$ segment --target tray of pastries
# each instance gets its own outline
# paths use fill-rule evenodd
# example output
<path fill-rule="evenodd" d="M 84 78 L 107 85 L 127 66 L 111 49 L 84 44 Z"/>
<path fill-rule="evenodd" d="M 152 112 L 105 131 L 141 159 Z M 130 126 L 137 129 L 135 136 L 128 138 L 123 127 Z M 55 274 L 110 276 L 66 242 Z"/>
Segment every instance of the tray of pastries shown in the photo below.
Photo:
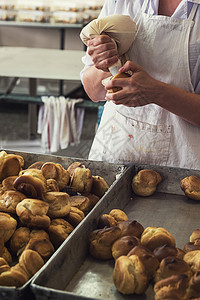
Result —
<path fill-rule="evenodd" d="M 70 240 L 74 234 L 77 238 L 77 233 L 87 219 L 94 209 L 110 191 L 125 167 L 120 165 L 91 161 L 80 159 L 21 152 L 15 152 L 3 149 L 0 153 L 0 298 L 11 299 L 22 299 L 22 297 L 30 297 L 31 293 L 29 286 L 31 281 L 40 269 L 45 267 L 47 263 L 53 256 L 57 256 L 63 244 Z"/>
<path fill-rule="evenodd" d="M 87 215 L 87 220 L 77 233 L 60 250 L 58 255 L 51 258 L 47 264 L 45 269 L 41 269 L 31 283 L 31 289 L 37 300 L 48 299 L 105 299 L 109 300 L 138 299 L 156 300 L 167 299 L 199 299 L 200 295 L 200 221 L 199 217 L 200 207 L 200 170 L 194 170 L 146 165 L 135 165 L 131 164 L 125 171 L 111 190 L 95 208 L 92 215 Z"/>

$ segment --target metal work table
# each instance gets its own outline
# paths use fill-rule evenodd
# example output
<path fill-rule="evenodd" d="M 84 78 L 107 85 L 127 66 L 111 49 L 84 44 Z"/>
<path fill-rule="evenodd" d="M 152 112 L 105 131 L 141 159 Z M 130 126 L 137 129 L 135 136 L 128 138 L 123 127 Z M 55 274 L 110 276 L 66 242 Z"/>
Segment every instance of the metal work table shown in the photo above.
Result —
<path fill-rule="evenodd" d="M 37 79 L 41 79 L 64 80 L 76 83 L 81 86 L 80 76 L 80 72 L 83 67 L 81 60 L 85 53 L 84 51 L 73 50 L 64 50 L 44 49 L 36 48 L 14 47 L 0 47 L 0 77 L 9 77 L 14 78 L 10 85 L 5 92 L 7 94 L 11 92 L 16 83 L 19 78 L 29 78 L 29 95 L 33 97 L 37 95 Z M 29 104 L 29 138 L 34 137 L 36 130 L 36 104 Z"/>

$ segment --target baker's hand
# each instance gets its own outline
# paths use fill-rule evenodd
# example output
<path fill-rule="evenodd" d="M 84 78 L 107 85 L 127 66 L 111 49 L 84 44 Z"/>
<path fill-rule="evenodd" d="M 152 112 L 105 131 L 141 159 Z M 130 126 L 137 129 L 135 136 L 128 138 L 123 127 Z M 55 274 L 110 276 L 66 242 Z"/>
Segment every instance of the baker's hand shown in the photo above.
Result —
<path fill-rule="evenodd" d="M 108 68 L 112 65 L 117 62 L 118 58 L 118 53 L 115 45 L 113 41 L 109 36 L 105 35 L 101 35 L 97 36 L 92 39 L 88 41 L 88 53 L 91 57 L 95 67 L 102 70 L 103 71 L 108 72 Z"/>
<path fill-rule="evenodd" d="M 106 83 L 105 88 L 107 90 L 106 96 L 106 100 L 112 100 L 116 105 L 122 104 L 129 107 L 134 107 L 143 106 L 151 103 L 155 103 L 155 100 L 158 96 L 160 92 L 159 86 L 159 82 L 150 76 L 143 68 L 136 64 L 128 60 L 123 67 L 118 71 L 123 72 L 127 72 L 131 70 L 132 76 L 127 78 L 117 78 L 111 80 Z M 114 87 L 119 87 L 122 89 L 114 93 L 109 93 L 108 90 Z"/>

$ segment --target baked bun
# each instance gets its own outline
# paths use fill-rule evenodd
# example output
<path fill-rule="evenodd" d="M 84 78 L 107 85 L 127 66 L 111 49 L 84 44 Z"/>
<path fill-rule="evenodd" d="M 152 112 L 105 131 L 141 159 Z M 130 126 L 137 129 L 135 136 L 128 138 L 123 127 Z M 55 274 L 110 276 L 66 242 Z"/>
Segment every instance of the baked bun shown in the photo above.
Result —
<path fill-rule="evenodd" d="M 195 239 L 195 241 L 193 242 L 189 242 L 185 244 L 183 249 L 185 253 L 186 252 L 197 250 L 200 250 L 200 237 L 199 239 Z"/>
<path fill-rule="evenodd" d="M 13 176 L 18 176 L 19 173 L 24 165 L 24 162 L 23 157 L 13 154 L 8 154 L 4 151 L 0 151 L 0 181 L 3 181 L 6 177 Z"/>
<path fill-rule="evenodd" d="M 166 299 L 167 300 L 187 300 L 188 298 L 187 294 L 188 282 L 188 278 L 186 275 L 182 274 L 180 275 L 174 275 L 167 278 L 159 281 L 154 285 L 155 299 L 156 300 L 162 300 Z"/>
<path fill-rule="evenodd" d="M 14 184 L 15 189 L 21 192 L 28 197 L 32 198 L 41 199 L 42 199 L 43 195 L 43 193 L 45 193 L 47 189 L 47 183 L 45 178 L 42 174 L 41 170 L 35 169 L 27 169 L 21 172 L 20 171 L 20 176 L 15 179 Z"/>
<path fill-rule="evenodd" d="M 6 177 L 2 182 L 2 187 L 4 191 L 11 190 L 16 190 L 14 187 L 14 183 L 15 179 L 19 176 L 8 176 L 10 177 Z"/>
<path fill-rule="evenodd" d="M 89 212 L 90 202 L 89 198 L 81 195 L 77 195 L 75 196 L 71 196 L 69 199 L 71 207 L 75 207 L 79 209 L 85 213 Z"/>
<path fill-rule="evenodd" d="M 199 299 L 200 293 L 200 271 L 196 272 L 195 272 L 193 276 L 191 278 L 189 282 L 188 294 L 189 298 L 189 299 L 193 299 L 195 298 Z"/>
<path fill-rule="evenodd" d="M 85 216 L 84 212 L 79 209 L 76 207 L 71 207 L 70 210 L 69 214 L 65 217 L 66 221 L 67 221 L 74 227 L 75 227 L 83 220 Z"/>
<path fill-rule="evenodd" d="M 112 209 L 109 214 L 109 215 L 113 217 L 117 223 L 117 224 L 124 221 L 128 221 L 128 217 L 125 213 L 125 212 L 119 209 Z"/>
<path fill-rule="evenodd" d="M 70 178 L 69 172 L 63 168 L 61 164 L 50 162 L 45 162 L 47 163 L 43 164 L 41 169 L 43 176 L 47 179 L 54 179 L 57 181 L 59 188 L 60 192 L 61 191 L 68 185 Z"/>
<path fill-rule="evenodd" d="M 82 166 L 74 169 L 72 176 L 71 174 L 70 187 L 71 187 L 76 191 L 80 193 L 84 193 L 85 192 L 90 193 L 91 191 L 92 186 L 93 182 L 92 174 L 90 170 L 90 169 L 87 168 L 83 166 Z"/>
<path fill-rule="evenodd" d="M 131 75 L 127 73 L 119 73 L 117 74 L 110 79 L 112 80 L 113 79 L 122 78 L 126 78 L 131 77 Z M 122 89 L 119 87 L 114 87 L 110 89 L 109 88 L 108 93 L 114 93 Z"/>
<path fill-rule="evenodd" d="M 16 212 L 19 217 L 20 222 L 24 225 L 31 228 L 48 228 L 50 224 L 50 219 L 47 215 L 49 207 L 49 204 L 41 200 L 28 198 L 23 200 L 18 204 L 16 208 Z"/>
<path fill-rule="evenodd" d="M 9 286 L 20 287 L 24 285 L 28 280 L 27 276 L 20 271 L 15 270 L 15 267 L 13 267 L 6 271 L 1 273 L 0 276 L 0 286 Z"/>
<path fill-rule="evenodd" d="M 153 252 L 146 248 L 140 245 L 138 245 L 131 249 L 127 255 L 128 257 L 132 255 L 137 255 L 140 259 L 144 266 L 146 271 L 149 278 L 153 278 L 154 275 L 156 271 L 159 266 L 159 262 L 158 260 L 153 253 Z"/>
<path fill-rule="evenodd" d="M 5 193 L 1 196 L 0 197 L 0 211 L 3 212 L 14 214 L 16 214 L 16 207 L 18 203 L 22 201 L 22 200 L 26 198 L 26 196 L 20 192 L 15 190 L 8 190 L 10 191 L 5 191 Z"/>
<path fill-rule="evenodd" d="M 0 257 L 0 275 L 2 273 L 10 270 L 10 267 L 6 260 L 4 258 Z"/>
<path fill-rule="evenodd" d="M 163 259 L 160 263 L 160 265 L 155 274 L 154 281 L 156 282 L 165 278 L 169 277 L 173 275 L 177 275 L 184 274 L 188 276 L 188 278 L 190 278 L 192 274 L 188 264 L 183 260 L 176 257 L 170 256 L 172 257 L 167 257 Z"/>
<path fill-rule="evenodd" d="M 52 220 L 50 225 L 48 229 L 48 234 L 49 232 L 50 239 L 55 248 L 57 248 L 61 245 L 74 229 L 74 228 L 70 223 L 63 219 L 59 218 Z"/>
<path fill-rule="evenodd" d="M 166 244 L 170 246 L 174 246 L 175 248 L 175 240 L 171 233 L 165 229 L 161 227 L 157 227 L 151 226 L 153 227 L 147 227 L 144 231 L 141 236 L 141 242 L 142 246 L 146 247 L 152 251 L 154 251 L 154 249 L 163 245 Z"/>
<path fill-rule="evenodd" d="M 200 229 L 197 229 L 193 231 L 190 237 L 190 242 L 194 242 L 196 239 L 200 239 Z"/>
<path fill-rule="evenodd" d="M 91 256 L 92 256 L 98 259 L 105 260 L 113 258 L 112 253 L 112 244 L 120 237 L 121 231 L 118 227 L 111 227 L 109 228 L 105 228 L 92 231 L 89 236 L 89 248 Z"/>
<path fill-rule="evenodd" d="M 115 260 L 119 257 L 125 255 L 127 255 L 131 249 L 140 244 L 140 242 L 138 238 L 134 236 L 124 236 L 120 238 L 119 238 L 113 243 L 112 248 L 112 255 Z"/>
<path fill-rule="evenodd" d="M 41 238 L 37 237 L 39 238 L 31 238 L 28 243 L 25 249 L 26 251 L 27 249 L 36 251 L 42 258 L 44 261 L 45 262 L 50 258 L 55 251 L 54 247 L 49 238 Z"/>
<path fill-rule="evenodd" d="M 149 196 L 155 193 L 157 186 L 162 180 L 162 178 L 160 174 L 153 170 L 145 170 L 147 169 L 137 172 L 139 173 L 135 175 L 132 180 L 132 187 L 133 191 L 136 195 L 143 196 Z"/>
<path fill-rule="evenodd" d="M 18 256 L 19 255 L 20 255 L 25 248 L 28 243 L 30 239 L 30 234 L 31 230 L 27 227 L 20 227 L 16 229 L 16 230 L 12 236 L 10 240 L 10 248 L 12 252 Z"/>
<path fill-rule="evenodd" d="M 96 195 L 100 198 L 102 197 L 109 188 L 108 184 L 106 183 L 105 179 L 99 176 L 92 176 L 93 180 L 91 192 L 92 193 Z"/>
<path fill-rule="evenodd" d="M 72 175 L 73 177 L 74 170 L 78 167 L 82 167 L 83 166 L 84 167 L 82 163 L 80 162 L 74 161 L 76 162 L 74 162 L 68 166 L 70 167 L 67 168 L 67 170 L 71 177 Z"/>
<path fill-rule="evenodd" d="M 139 238 L 140 238 L 144 230 L 144 228 L 140 223 L 135 220 L 128 220 L 126 221 L 121 222 L 116 225 L 120 228 L 121 232 L 121 236 L 132 235 L 130 236 L 135 236 Z"/>
<path fill-rule="evenodd" d="M 99 217 L 98 224 L 98 228 L 101 229 L 99 228 L 109 227 L 113 227 L 117 225 L 117 223 L 115 219 L 115 218 L 108 214 L 103 214 Z"/>
<path fill-rule="evenodd" d="M 148 279 L 144 266 L 141 261 L 137 255 L 133 255 L 129 257 L 125 256 L 120 256 L 115 262 L 115 264 L 113 274 L 113 279 L 115 286 L 119 292 L 125 295 L 127 294 L 127 295 L 135 293 L 137 294 L 141 294 L 145 292 L 148 286 Z"/>
<path fill-rule="evenodd" d="M 66 216 L 70 211 L 71 206 L 69 201 L 70 197 L 67 193 L 61 192 L 48 192 L 43 194 L 43 200 L 49 204 L 49 207 L 47 215 L 51 218 L 58 218 Z"/>
<path fill-rule="evenodd" d="M 81 193 L 82 196 L 84 196 L 88 198 L 90 203 L 89 204 L 89 211 L 95 206 L 100 199 L 97 195 L 90 193 Z"/>
<path fill-rule="evenodd" d="M 29 166 L 28 169 L 39 169 L 39 171 L 44 163 L 43 161 L 38 161 L 34 163 Z"/>
<path fill-rule="evenodd" d="M 15 231 L 17 226 L 17 221 L 12 217 L 10 215 L 6 213 L 0 212 L 0 234 L 2 237 L 5 244 L 11 237 Z"/>
<path fill-rule="evenodd" d="M 188 198 L 195 200 L 200 200 L 200 178 L 196 177 L 198 176 L 193 176 L 185 177 L 185 178 L 181 180 L 180 186 L 183 191 Z"/>
<path fill-rule="evenodd" d="M 60 191 L 59 188 L 57 181 L 54 179 L 47 179 L 47 192 L 58 192 Z"/>
<path fill-rule="evenodd" d="M 153 252 L 155 256 L 159 261 L 160 262 L 165 258 L 170 256 L 174 256 L 176 257 L 178 253 L 178 252 L 177 248 L 173 246 L 169 246 L 168 244 L 165 244 L 161 246 L 154 249 Z"/>
<path fill-rule="evenodd" d="M 31 278 L 44 264 L 44 262 L 40 255 L 35 251 L 28 249 L 23 251 L 19 259 L 19 265 L 24 272 L 26 275 L 27 273 L 28 278 Z"/>
<path fill-rule="evenodd" d="M 190 251 L 185 254 L 183 260 L 184 258 L 184 260 L 190 267 L 193 272 L 196 272 L 200 271 L 200 250 L 193 250 L 195 251 Z"/>
<path fill-rule="evenodd" d="M 12 265 L 13 259 L 12 260 L 12 255 L 11 254 L 5 246 L 4 245 L 3 251 L 1 255 L 1 257 L 5 259 L 9 265 Z"/>

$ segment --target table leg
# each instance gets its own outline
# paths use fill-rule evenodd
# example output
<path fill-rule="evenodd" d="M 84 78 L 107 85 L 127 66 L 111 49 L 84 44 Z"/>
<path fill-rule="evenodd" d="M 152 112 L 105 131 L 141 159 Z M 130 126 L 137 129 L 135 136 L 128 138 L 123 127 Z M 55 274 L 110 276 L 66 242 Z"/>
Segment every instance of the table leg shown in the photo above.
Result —
<path fill-rule="evenodd" d="M 29 140 L 35 139 L 36 138 L 37 130 L 37 104 L 28 104 L 28 136 Z M 35 78 L 29 78 L 29 94 L 30 96 L 35 97 L 37 94 L 37 79 Z"/>

